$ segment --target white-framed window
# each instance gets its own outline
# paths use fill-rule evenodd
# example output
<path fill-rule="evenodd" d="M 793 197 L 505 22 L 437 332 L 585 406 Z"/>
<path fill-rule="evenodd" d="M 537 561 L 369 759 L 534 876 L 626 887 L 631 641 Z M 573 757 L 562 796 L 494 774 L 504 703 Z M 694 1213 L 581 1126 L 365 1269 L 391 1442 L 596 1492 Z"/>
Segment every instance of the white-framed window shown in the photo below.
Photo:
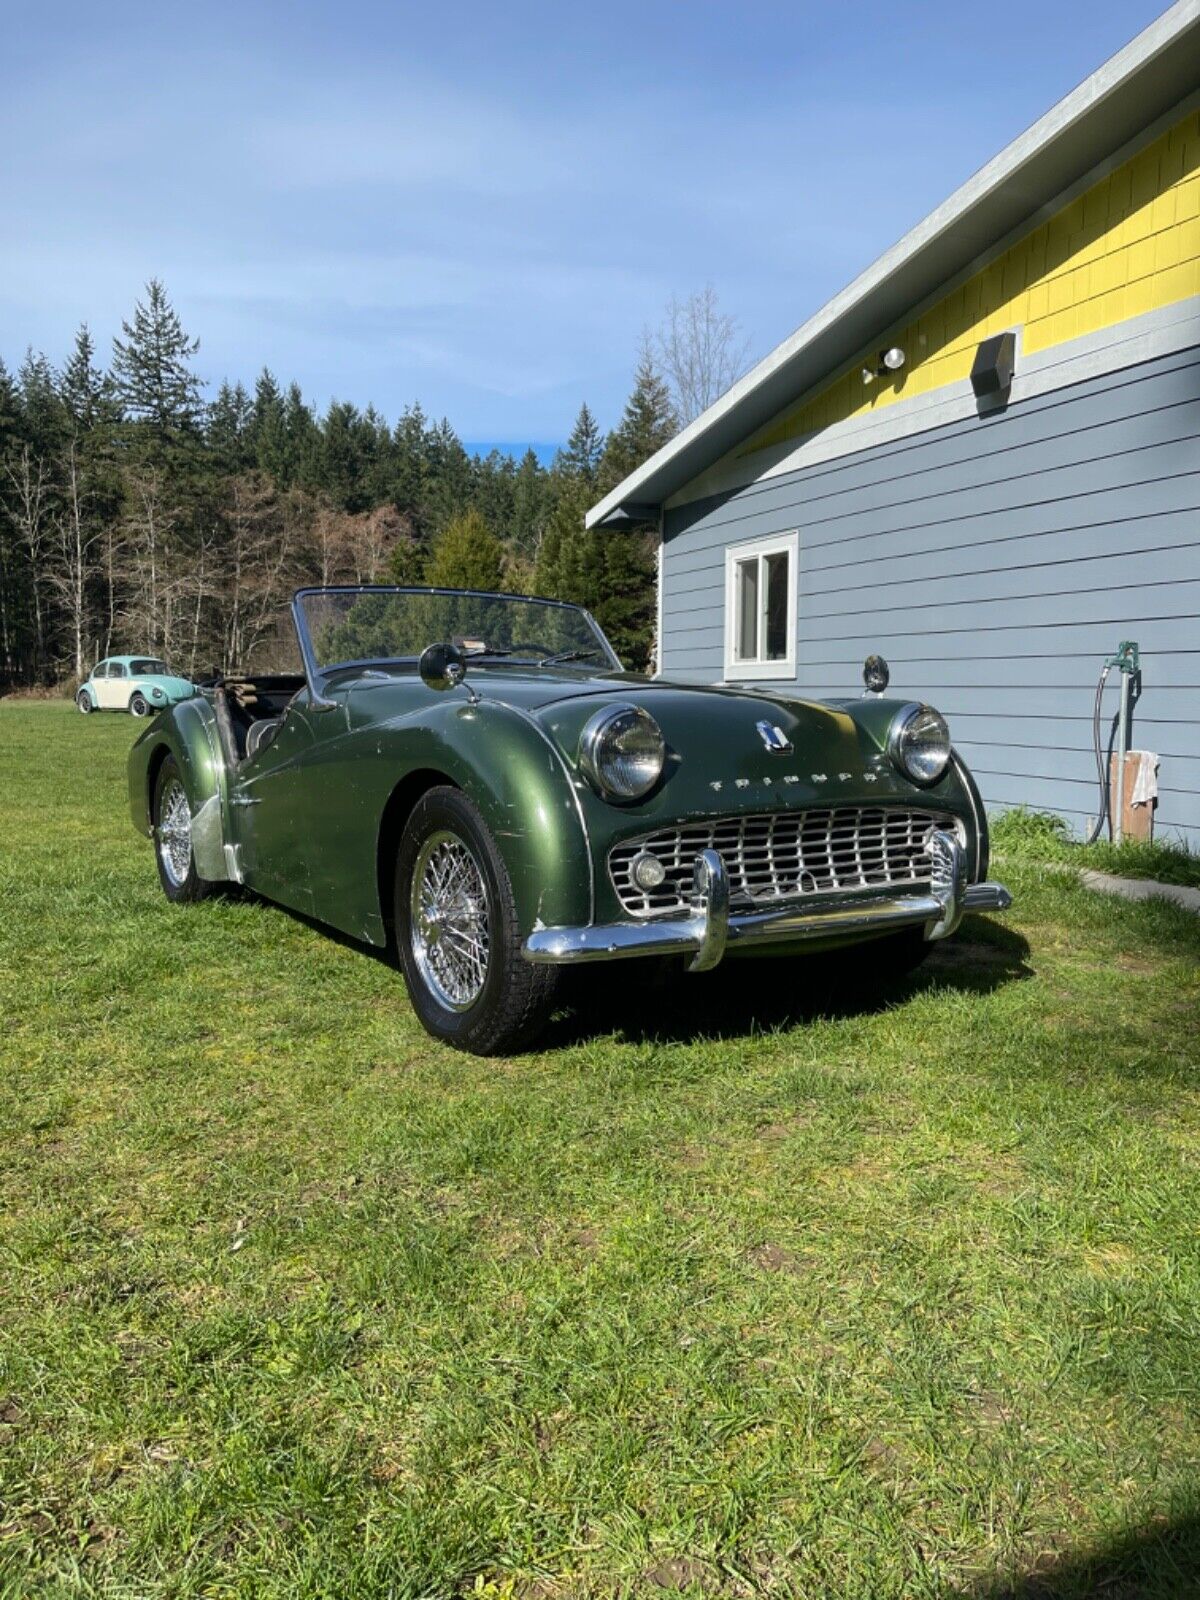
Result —
<path fill-rule="evenodd" d="M 725 680 L 788 679 L 796 677 L 796 650 L 798 535 L 795 531 L 726 548 Z"/>

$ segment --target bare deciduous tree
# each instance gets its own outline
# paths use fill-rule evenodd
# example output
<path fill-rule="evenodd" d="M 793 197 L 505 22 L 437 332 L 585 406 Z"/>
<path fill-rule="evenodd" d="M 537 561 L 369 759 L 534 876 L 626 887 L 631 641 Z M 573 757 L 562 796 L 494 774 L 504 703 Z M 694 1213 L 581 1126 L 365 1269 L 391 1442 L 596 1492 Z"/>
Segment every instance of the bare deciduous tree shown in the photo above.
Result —
<path fill-rule="evenodd" d="M 262 473 L 246 473 L 231 480 L 222 549 L 223 667 L 245 669 L 256 659 L 288 597 L 303 575 L 302 552 L 306 507 L 303 496 L 278 492 L 270 478 Z"/>
<path fill-rule="evenodd" d="M 726 391 L 746 369 L 750 342 L 742 337 L 738 319 L 721 311 L 715 289 L 709 285 L 683 299 L 672 297 L 654 343 L 654 353 L 671 386 L 673 400 L 682 425 L 690 423 Z"/>
<path fill-rule="evenodd" d="M 70 640 L 73 676 L 78 680 L 86 676 L 85 647 L 88 631 L 93 551 L 101 536 L 100 530 L 88 519 L 88 487 L 76 440 L 72 437 L 64 446 L 61 463 L 62 505 L 53 518 L 54 539 L 48 573 L 50 585 L 66 618 Z"/>
<path fill-rule="evenodd" d="M 173 642 L 176 607 L 181 597 L 181 581 L 172 568 L 171 556 L 177 518 L 168 497 L 162 474 L 154 467 L 130 474 L 127 483 L 129 506 L 124 523 L 125 543 L 130 555 L 126 576 L 128 599 L 126 617 L 130 630 L 145 642 L 140 647 L 168 657 Z"/>
<path fill-rule="evenodd" d="M 48 511 L 48 475 L 43 457 L 34 455 L 29 445 L 24 444 L 13 462 L 6 463 L 4 470 L 14 493 L 8 508 L 8 516 L 28 564 L 31 600 L 34 614 L 35 670 L 42 673 L 46 665 L 46 623 L 45 560 L 50 534 Z"/>

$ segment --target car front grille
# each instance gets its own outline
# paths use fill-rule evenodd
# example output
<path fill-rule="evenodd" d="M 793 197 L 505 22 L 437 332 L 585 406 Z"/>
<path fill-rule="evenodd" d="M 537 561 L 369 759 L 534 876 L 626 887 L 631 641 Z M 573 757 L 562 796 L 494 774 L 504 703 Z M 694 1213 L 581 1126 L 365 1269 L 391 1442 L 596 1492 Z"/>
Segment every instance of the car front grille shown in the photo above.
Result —
<path fill-rule="evenodd" d="M 954 826 L 950 818 L 902 808 L 845 806 L 792 812 L 736 816 L 665 829 L 620 843 L 609 854 L 609 870 L 620 902 L 626 913 L 642 918 L 690 910 L 694 861 L 700 851 L 709 847 L 721 853 L 729 876 L 731 901 L 744 909 L 826 892 L 929 883 L 930 863 L 925 846 L 932 826 Z M 644 853 L 657 857 L 667 871 L 663 884 L 645 891 L 635 882 L 632 869 L 635 858 Z"/>

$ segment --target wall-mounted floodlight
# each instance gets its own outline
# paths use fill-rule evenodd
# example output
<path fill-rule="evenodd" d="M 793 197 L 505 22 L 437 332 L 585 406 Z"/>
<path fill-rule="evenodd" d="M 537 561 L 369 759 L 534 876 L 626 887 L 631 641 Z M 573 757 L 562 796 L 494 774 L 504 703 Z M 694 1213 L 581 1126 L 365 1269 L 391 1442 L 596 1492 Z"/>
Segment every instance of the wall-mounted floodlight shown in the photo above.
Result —
<path fill-rule="evenodd" d="M 900 371 L 906 363 L 906 353 L 901 347 L 890 347 L 879 352 L 874 366 L 864 366 L 861 370 L 861 375 L 864 385 L 868 385 L 878 379 Z"/>

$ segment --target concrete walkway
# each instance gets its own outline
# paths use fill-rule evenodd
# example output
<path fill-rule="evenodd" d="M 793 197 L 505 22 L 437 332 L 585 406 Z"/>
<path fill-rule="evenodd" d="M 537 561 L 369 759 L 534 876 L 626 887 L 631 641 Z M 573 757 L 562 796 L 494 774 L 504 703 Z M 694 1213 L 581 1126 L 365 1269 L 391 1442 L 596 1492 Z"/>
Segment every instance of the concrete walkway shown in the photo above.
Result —
<path fill-rule="evenodd" d="M 1152 880 L 1124 878 L 1084 868 L 1080 873 L 1081 881 L 1089 888 L 1100 892 L 1118 895 L 1131 900 L 1145 900 L 1153 898 L 1164 898 L 1188 910 L 1200 915 L 1200 889 L 1167 884 Z"/>

